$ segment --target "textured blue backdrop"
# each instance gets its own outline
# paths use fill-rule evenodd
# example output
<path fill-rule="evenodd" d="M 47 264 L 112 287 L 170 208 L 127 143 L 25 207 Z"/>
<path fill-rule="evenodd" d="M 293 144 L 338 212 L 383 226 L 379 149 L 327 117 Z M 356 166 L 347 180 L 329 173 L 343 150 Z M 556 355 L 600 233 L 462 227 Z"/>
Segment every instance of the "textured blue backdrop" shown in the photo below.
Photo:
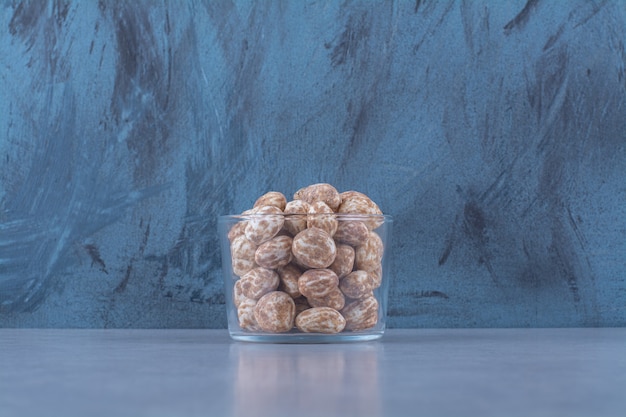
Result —
<path fill-rule="evenodd" d="M 626 326 L 626 1 L 258 1 L 4 1 L 0 5 L 0 326 L 127 327 L 222 327 L 226 326 L 215 216 L 245 210 L 265 191 L 278 190 L 290 194 L 303 185 L 328 181 L 341 190 L 355 189 L 369 194 L 395 222 L 389 325 L 399 327 L 462 326 Z"/>

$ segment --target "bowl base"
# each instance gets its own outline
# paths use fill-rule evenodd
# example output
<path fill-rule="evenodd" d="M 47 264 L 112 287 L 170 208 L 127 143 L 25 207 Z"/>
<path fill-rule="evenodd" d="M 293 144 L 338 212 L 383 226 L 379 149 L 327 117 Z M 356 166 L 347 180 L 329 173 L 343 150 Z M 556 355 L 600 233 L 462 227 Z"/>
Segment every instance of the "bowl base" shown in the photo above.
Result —
<path fill-rule="evenodd" d="M 377 331 L 379 332 L 357 333 L 327 334 L 311 333 L 303 334 L 305 333 L 266 334 L 230 333 L 231 338 L 236 341 L 246 342 L 267 343 L 294 344 L 313 344 L 361 342 L 378 340 L 382 338 L 384 331 Z"/>

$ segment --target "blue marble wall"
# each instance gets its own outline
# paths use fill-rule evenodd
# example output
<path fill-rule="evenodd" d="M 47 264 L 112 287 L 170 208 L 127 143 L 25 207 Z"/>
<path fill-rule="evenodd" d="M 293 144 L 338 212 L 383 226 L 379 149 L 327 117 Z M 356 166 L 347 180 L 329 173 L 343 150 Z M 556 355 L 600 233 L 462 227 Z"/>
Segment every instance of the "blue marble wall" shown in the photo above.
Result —
<path fill-rule="evenodd" d="M 225 327 L 216 215 L 244 211 L 265 191 L 278 190 L 290 194 L 303 185 L 328 181 L 341 190 L 355 189 L 369 194 L 395 221 L 389 325 L 397 327 L 552 326 L 626 326 L 626 1 L 611 1 L 229 1 L 6 1 L 0 2 L 0 326 L 79 327 Z"/>

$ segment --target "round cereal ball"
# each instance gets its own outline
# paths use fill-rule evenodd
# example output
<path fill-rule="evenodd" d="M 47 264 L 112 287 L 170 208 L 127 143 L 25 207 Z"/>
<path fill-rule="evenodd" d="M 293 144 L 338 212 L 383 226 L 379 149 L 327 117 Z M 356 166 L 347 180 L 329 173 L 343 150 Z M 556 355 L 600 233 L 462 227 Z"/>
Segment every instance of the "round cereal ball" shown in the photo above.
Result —
<path fill-rule="evenodd" d="M 235 275 L 242 276 L 256 266 L 255 259 L 255 254 L 257 247 L 257 245 L 247 239 L 245 235 L 241 235 L 234 239 L 231 244 L 232 267 Z"/>
<path fill-rule="evenodd" d="M 325 203 L 320 200 L 309 205 L 307 221 L 307 227 L 309 228 L 316 227 L 325 230 L 331 236 L 335 235 L 338 225 L 338 221 L 332 209 Z"/>
<path fill-rule="evenodd" d="M 364 244 L 356 248 L 355 253 L 355 267 L 360 270 L 371 271 L 377 270 L 380 268 L 384 251 L 384 247 L 383 242 L 379 235 L 374 232 L 370 232 L 368 238 Z"/>
<path fill-rule="evenodd" d="M 307 215 L 309 208 L 309 204 L 302 200 L 294 200 L 287 203 L 284 212 L 285 216 L 284 225 L 284 229 L 293 236 L 297 235 L 298 233 L 307 228 Z"/>
<path fill-rule="evenodd" d="M 353 299 L 362 299 L 369 295 L 375 287 L 375 283 L 373 277 L 366 271 L 358 270 L 353 272 L 352 272 L 342 279 L 340 285 L 340 289 L 346 297 Z"/>
<path fill-rule="evenodd" d="M 296 318 L 295 323 L 298 329 L 304 332 L 309 333 L 313 332 L 329 334 L 339 333 L 345 328 L 346 322 L 345 318 L 336 310 L 328 307 L 314 307 L 301 312 Z"/>
<path fill-rule="evenodd" d="M 326 268 L 334 262 L 336 255 L 336 246 L 332 237 L 326 231 L 314 227 L 306 229 L 299 233 L 293 238 L 292 247 L 292 252 L 298 263 L 308 268 Z"/>
<path fill-rule="evenodd" d="M 287 203 L 286 198 L 282 193 L 275 191 L 270 191 L 257 199 L 252 207 L 273 206 L 279 208 L 281 211 L 285 209 L 286 203 Z"/>
<path fill-rule="evenodd" d="M 349 220 L 351 221 L 340 221 L 333 237 L 337 242 L 348 244 L 354 247 L 362 245 L 367 239 L 369 235 L 369 230 L 366 224 L 361 221 Z"/>
<path fill-rule="evenodd" d="M 249 215 L 250 218 L 247 222 L 244 232 L 245 236 L 256 245 L 258 245 L 276 236 L 283 226 L 284 222 L 284 218 L 282 210 L 274 206 L 261 206 L 254 209 L 254 213 Z"/>
<path fill-rule="evenodd" d="M 237 311 L 238 321 L 241 328 L 245 330 L 252 331 L 258 331 L 259 329 L 254 313 L 256 306 L 257 302 L 255 300 L 244 298 L 238 306 Z"/>
<path fill-rule="evenodd" d="M 275 269 L 288 264 L 292 259 L 291 246 L 292 248 L 292 238 L 284 235 L 279 235 L 261 244 L 256 250 L 254 258 L 256 263 L 260 266 L 270 269 Z"/>
<path fill-rule="evenodd" d="M 294 326 L 296 308 L 293 299 L 286 293 L 279 291 L 274 291 L 266 294 L 258 300 L 254 312 L 254 316 L 261 330 L 273 333 L 282 333 L 291 330 Z"/>
<path fill-rule="evenodd" d="M 346 302 L 345 297 L 343 293 L 338 287 L 334 287 L 329 293 L 324 296 L 316 298 L 312 297 L 307 298 L 308 303 L 312 307 L 328 307 L 332 308 L 336 310 L 340 310 L 344 308 Z"/>
<path fill-rule="evenodd" d="M 335 272 L 340 279 L 344 277 L 350 273 L 353 269 L 355 257 L 355 251 L 353 247 L 349 245 L 341 244 L 336 244 L 336 256 L 334 262 L 328 268 Z"/>
<path fill-rule="evenodd" d="M 355 331 L 371 328 L 375 326 L 378 320 L 378 309 L 379 305 L 377 299 L 373 296 L 369 296 L 360 300 L 356 300 L 345 306 L 341 311 L 341 313 L 346 320 L 346 324 L 345 329 Z"/>
<path fill-rule="evenodd" d="M 367 195 L 356 191 L 348 191 L 341 193 L 342 202 L 337 210 L 338 213 L 347 214 L 355 214 L 372 215 L 365 222 L 368 229 L 372 230 L 378 227 L 383 223 L 382 212 L 376 203 L 371 200 Z"/>
<path fill-rule="evenodd" d="M 301 294 L 308 298 L 319 298 L 325 296 L 334 289 L 338 287 L 339 280 L 335 272 L 329 269 L 309 269 L 300 276 L 298 280 L 298 288 Z"/>
<path fill-rule="evenodd" d="M 233 291 L 233 295 L 232 299 L 235 306 L 235 307 L 239 307 L 239 306 L 243 301 L 247 299 L 243 293 L 242 284 L 241 286 L 242 282 L 243 281 L 239 280 L 234 284 Z"/>
<path fill-rule="evenodd" d="M 285 292 L 295 299 L 301 296 L 298 287 L 298 278 L 302 275 L 302 271 L 296 265 L 292 264 L 287 265 L 283 266 L 276 269 L 280 279 L 279 290 Z"/>
<path fill-rule="evenodd" d="M 307 186 L 300 189 L 294 193 L 294 199 L 305 201 L 310 204 L 319 201 L 326 203 L 333 211 L 336 211 L 342 201 L 341 197 L 336 188 L 329 184 L 325 183 L 319 183 Z"/>
<path fill-rule="evenodd" d="M 279 275 L 274 270 L 261 267 L 255 267 L 248 272 L 239 280 L 241 287 L 241 293 L 247 298 L 257 300 L 266 294 L 277 289 L 280 283 Z"/>

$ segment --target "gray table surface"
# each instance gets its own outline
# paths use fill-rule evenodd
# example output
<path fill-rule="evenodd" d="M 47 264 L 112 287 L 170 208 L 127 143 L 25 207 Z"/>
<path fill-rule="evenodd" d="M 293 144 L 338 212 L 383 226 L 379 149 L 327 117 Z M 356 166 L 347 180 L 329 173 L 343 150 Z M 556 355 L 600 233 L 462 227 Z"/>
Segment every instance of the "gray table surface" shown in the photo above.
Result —
<path fill-rule="evenodd" d="M 377 342 L 318 345 L 281 345 L 232 342 L 225 330 L 72 330 L 0 329 L 0 416 L 299 416 L 626 416 L 626 328 L 584 329 L 444 329 L 388 330 L 383 339 Z"/>

